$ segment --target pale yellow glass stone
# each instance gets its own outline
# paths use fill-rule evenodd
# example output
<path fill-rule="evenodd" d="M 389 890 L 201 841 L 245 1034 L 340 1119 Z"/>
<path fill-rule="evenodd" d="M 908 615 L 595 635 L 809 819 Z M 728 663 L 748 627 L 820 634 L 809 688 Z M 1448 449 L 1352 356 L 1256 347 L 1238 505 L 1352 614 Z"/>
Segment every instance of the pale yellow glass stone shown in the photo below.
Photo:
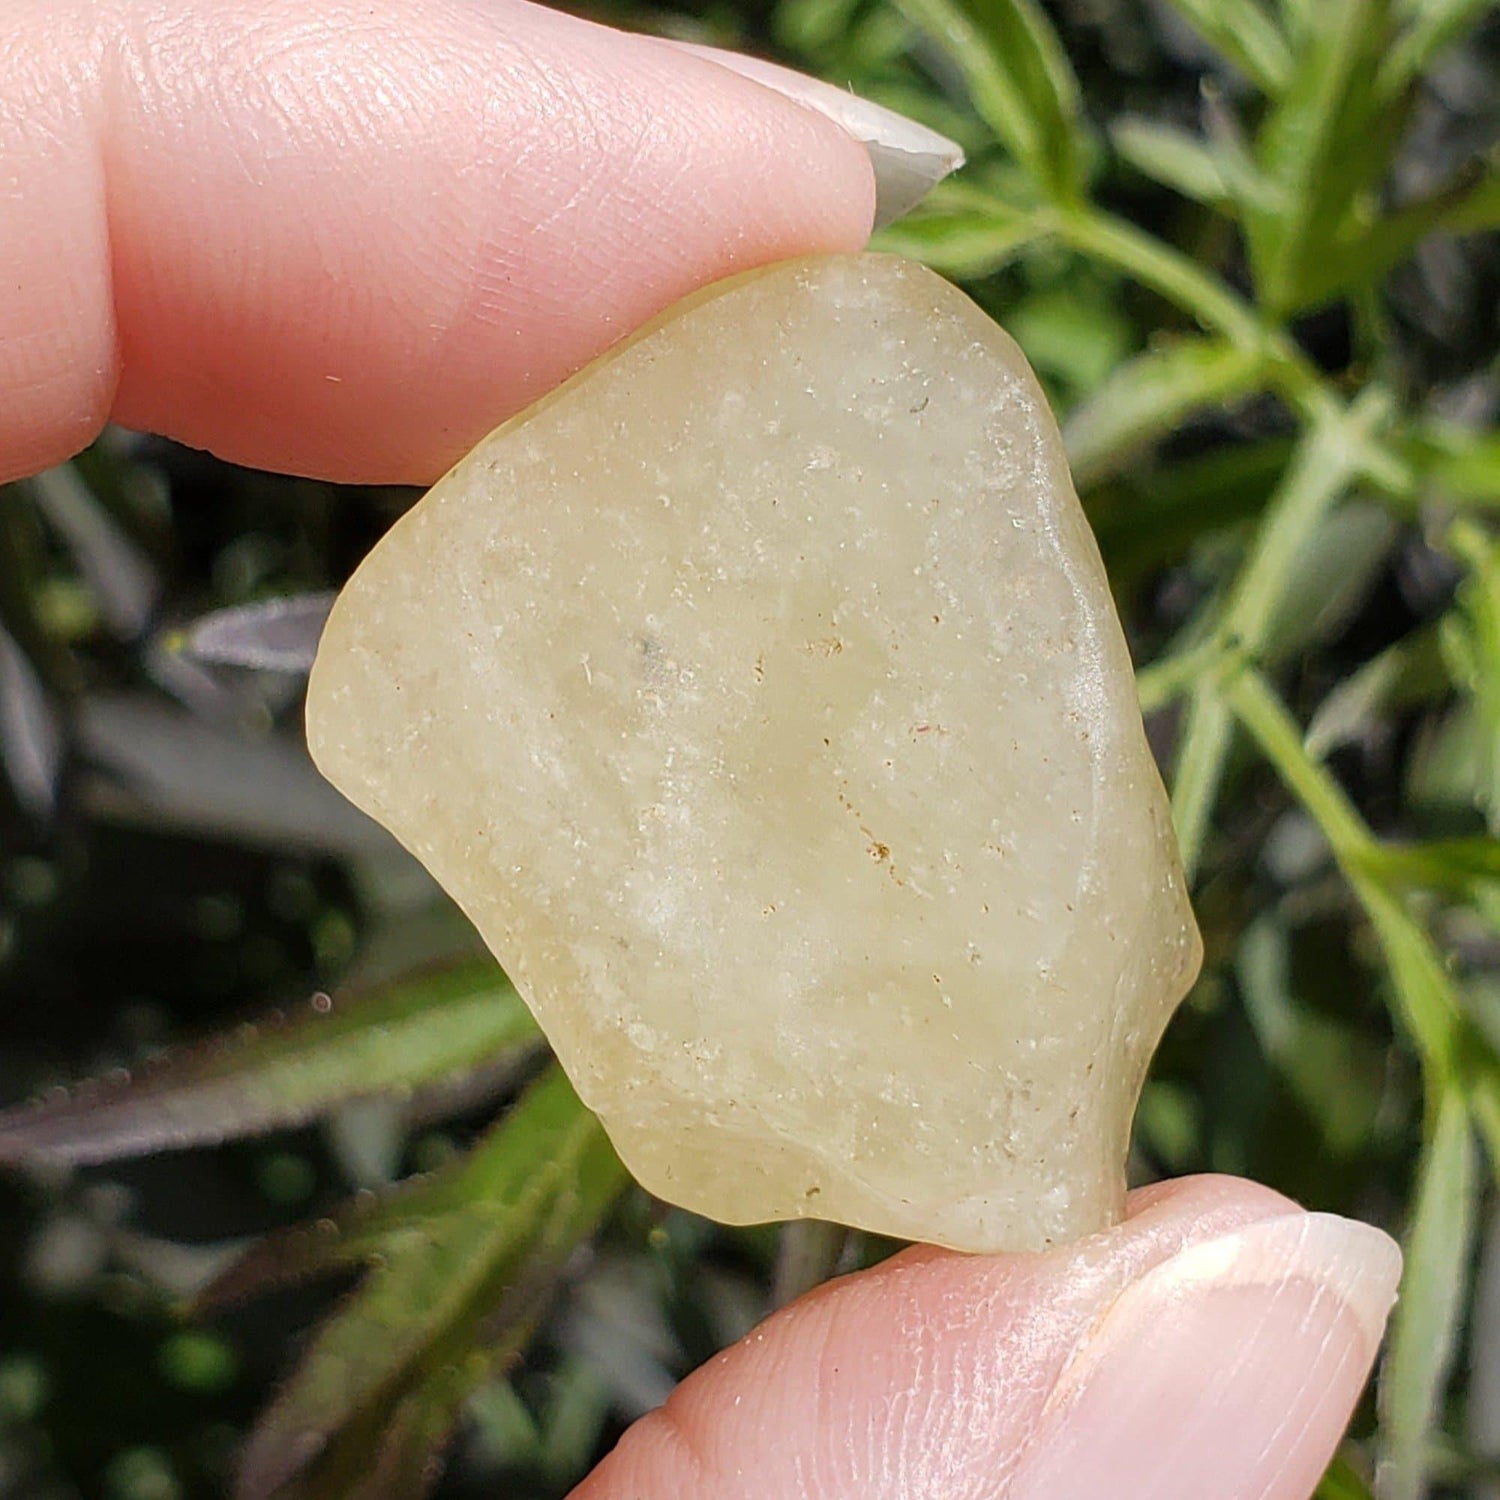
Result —
<path fill-rule="evenodd" d="M 666 1199 L 729 1223 L 813 1216 L 970 1250 L 1031 1249 L 1098 1229 L 1120 1216 L 1129 1125 L 1148 1058 L 1201 957 L 1158 774 L 1144 738 L 1126 646 L 1047 403 L 1017 346 L 965 296 L 918 264 L 866 255 L 787 262 L 699 293 L 486 439 L 378 544 L 338 600 L 313 671 L 306 714 L 313 756 L 331 780 L 408 846 L 465 909 L 531 1005 L 577 1087 L 643 1185 Z"/>

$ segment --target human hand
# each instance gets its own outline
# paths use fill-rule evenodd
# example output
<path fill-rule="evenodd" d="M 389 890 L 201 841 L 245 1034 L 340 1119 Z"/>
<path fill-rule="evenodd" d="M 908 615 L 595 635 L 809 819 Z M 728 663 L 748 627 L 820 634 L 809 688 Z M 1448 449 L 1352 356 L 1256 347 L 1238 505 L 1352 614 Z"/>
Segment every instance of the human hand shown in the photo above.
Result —
<path fill-rule="evenodd" d="M 634 1500 L 671 1496 L 742 1500 L 1292 1500 L 1310 1497 L 1332 1455 L 1375 1354 L 1400 1271 L 1399 1251 L 1381 1231 L 1327 1214 L 1309 1214 L 1268 1190 L 1230 1177 L 1199 1177 L 1139 1190 L 1121 1227 L 1048 1254 L 974 1258 L 921 1246 L 866 1272 L 831 1282 L 785 1309 L 682 1383 L 665 1407 L 641 1419 L 571 1500 Z"/>
<path fill-rule="evenodd" d="M 875 191 L 867 152 L 829 119 L 672 43 L 620 33 L 515 0 L 374 1 L 201 0 L 189 7 L 143 0 L 5 0 L 0 64 L 0 482 L 61 461 L 93 438 L 107 419 L 167 435 L 249 465 L 347 481 L 430 483 L 495 424 L 687 292 L 734 271 L 799 253 L 856 250 L 869 234 Z"/>
<path fill-rule="evenodd" d="M 430 481 L 487 429 L 683 293 L 736 269 L 798 253 L 857 249 L 869 232 L 875 194 L 866 152 L 831 121 L 702 56 L 516 3 L 352 4 L 207 0 L 194 7 L 11 0 L 0 53 L 0 479 L 66 458 L 111 416 L 256 465 L 352 481 Z M 687 1381 L 669 1406 L 640 1423 L 578 1493 L 578 1500 L 701 1495 L 749 1500 L 887 1500 L 969 1496 L 1013 1500 L 1301 1500 L 1310 1494 L 1362 1386 L 1394 1291 L 1399 1257 L 1385 1236 L 1224 1178 L 1146 1189 L 1121 1228 L 1048 1256 L 984 1258 L 920 1249 L 806 1297 Z"/>

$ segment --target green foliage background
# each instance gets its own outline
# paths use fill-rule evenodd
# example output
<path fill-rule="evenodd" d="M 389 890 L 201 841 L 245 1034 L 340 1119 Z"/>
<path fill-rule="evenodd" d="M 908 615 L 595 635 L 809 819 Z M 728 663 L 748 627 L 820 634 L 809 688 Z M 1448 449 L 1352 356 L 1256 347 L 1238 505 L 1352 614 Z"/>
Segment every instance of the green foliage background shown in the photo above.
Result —
<path fill-rule="evenodd" d="M 956 278 L 1018 338 L 1050 388 L 1130 634 L 1208 945 L 1205 975 L 1173 1025 L 1141 1105 L 1136 1176 L 1235 1171 L 1401 1234 L 1409 1270 L 1378 1388 L 1323 1492 L 1327 1500 L 1493 1494 L 1500 1471 L 1500 851 L 1500 191 L 1500 13 L 1487 0 L 745 0 L 696 10 L 596 9 L 621 24 L 773 53 L 924 120 L 964 143 L 970 166 L 882 240 Z M 334 585 L 411 497 L 273 479 L 113 433 L 71 467 L 18 486 L 0 502 L 0 1103 L 91 1073 L 94 1087 L 0 1119 L 0 1274 L 0 1494 L 154 1500 L 238 1490 L 244 1496 L 561 1495 L 637 1410 L 784 1296 L 890 1248 L 817 1226 L 729 1232 L 644 1200 L 554 1070 L 513 993 L 406 863 L 343 811 L 310 773 L 297 744 L 294 682 L 207 668 L 182 650 L 177 625 L 208 608 Z M 184 1053 L 179 1045 L 274 1004 L 289 1010 Z"/>

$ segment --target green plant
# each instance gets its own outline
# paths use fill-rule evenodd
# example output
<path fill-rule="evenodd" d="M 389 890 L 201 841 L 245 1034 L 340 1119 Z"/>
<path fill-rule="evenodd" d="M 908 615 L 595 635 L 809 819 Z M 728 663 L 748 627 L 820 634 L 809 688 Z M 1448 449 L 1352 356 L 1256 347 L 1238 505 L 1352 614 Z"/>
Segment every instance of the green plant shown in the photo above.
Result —
<path fill-rule="evenodd" d="M 1407 1279 L 1380 1379 L 1378 1408 L 1324 1482 L 1323 1500 L 1412 1500 L 1496 1457 L 1464 1450 L 1450 1383 L 1468 1312 L 1479 1208 L 1500 1156 L 1500 436 L 1460 421 L 1398 324 L 1409 260 L 1436 242 L 1500 230 L 1500 166 L 1481 153 L 1452 152 L 1420 194 L 1400 186 L 1437 70 L 1495 10 L 1483 0 L 1170 0 L 1221 63 L 1200 63 L 1202 90 L 1149 116 L 1115 101 L 1099 63 L 1078 79 L 1079 25 L 1060 32 L 1038 0 L 783 0 L 766 19 L 779 48 L 962 139 L 973 165 L 882 241 L 963 281 L 1021 340 L 1063 409 L 1073 466 L 1143 664 L 1139 695 L 1168 767 L 1175 816 L 1209 945 L 1205 977 L 1169 1037 L 1139 1117 L 1139 1159 L 1152 1172 L 1218 1168 L 1260 1175 L 1318 1205 L 1387 1217 L 1406 1234 Z M 212 1283 L 205 1304 L 328 1270 L 371 1267 L 357 1294 L 336 1308 L 250 1443 L 245 1495 L 368 1495 L 393 1475 L 424 1476 L 467 1402 L 564 1483 L 601 1425 L 585 1381 L 538 1420 L 499 1378 L 518 1360 L 569 1263 L 626 1192 L 619 1164 L 555 1070 L 545 1070 L 464 1157 L 305 1231 L 275 1234 Z M 249 1033 L 0 1126 L 0 1155 L 82 1162 L 285 1126 L 378 1093 L 435 1099 L 458 1078 L 502 1088 L 543 1066 L 525 1011 L 491 965 L 445 946 L 441 963 L 361 985 L 286 1027 Z M 801 1226 L 784 1232 L 777 1282 L 783 1295 L 826 1276 L 846 1249 L 843 1235 Z M 702 1250 L 698 1229 L 650 1221 L 635 1207 L 624 1238 L 671 1281 Z M 67 599 L 37 590 L 7 614 L 41 663 L 67 640 Z M 1370 623 L 1372 594 L 1418 553 L 1440 586 Z M 673 24 L 717 41 L 744 40 L 745 16 Z M 38 550 L 14 518 L 1 539 L 14 555 Z M 570 1458 L 560 1434 L 587 1407 Z"/>

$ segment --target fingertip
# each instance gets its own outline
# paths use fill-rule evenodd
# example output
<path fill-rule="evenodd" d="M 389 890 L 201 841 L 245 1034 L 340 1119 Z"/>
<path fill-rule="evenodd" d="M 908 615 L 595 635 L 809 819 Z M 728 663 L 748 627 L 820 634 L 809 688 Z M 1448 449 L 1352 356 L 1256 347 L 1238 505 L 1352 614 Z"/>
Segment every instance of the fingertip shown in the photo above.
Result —
<path fill-rule="evenodd" d="M 1142 1305 L 1174 1280 L 1173 1267 L 1221 1269 L 1229 1280 L 1275 1290 L 1298 1279 L 1297 1267 L 1330 1292 L 1314 1316 L 1294 1298 L 1277 1300 L 1264 1325 L 1270 1342 L 1296 1334 L 1327 1377 L 1321 1396 L 1308 1387 L 1299 1397 L 1295 1474 L 1319 1459 L 1357 1392 L 1370 1351 L 1364 1341 L 1320 1347 L 1318 1340 L 1367 1328 L 1353 1302 L 1330 1289 L 1374 1286 L 1355 1275 L 1360 1234 L 1306 1233 L 1311 1218 L 1275 1193 L 1227 1178 L 1203 1177 L 1139 1195 L 1125 1224 L 1072 1245 L 1042 1254 L 978 1257 L 918 1246 L 864 1273 L 827 1284 L 784 1310 L 682 1384 L 664 1409 L 639 1423 L 576 1495 L 576 1500 L 630 1500 L 641 1494 L 713 1495 L 719 1500 L 848 1500 L 939 1493 L 1010 1494 L 1023 1473 L 1055 1477 L 1028 1444 L 1052 1417 L 1070 1378 L 1078 1389 L 1091 1342 L 1138 1285 L 1147 1288 Z M 1148 1357 L 1201 1380 L 1206 1323 L 1183 1323 L 1177 1356 L 1169 1313 L 1160 1308 L 1146 1325 L 1166 1341 Z M 1127 1446 L 1116 1453 L 1114 1490 L 1119 1500 L 1153 1495 L 1162 1480 L 1149 1447 L 1129 1448 L 1129 1430 L 1106 1427 Z M 1256 1404 L 1253 1387 L 1230 1387 L 1265 1439 L 1264 1424 L 1277 1416 L 1276 1398 Z M 1343 1273 L 1325 1276 L 1324 1250 L 1344 1246 Z M 1016 1496 L 1096 1493 L 1062 1485 L 1014 1491 Z M 1179 1418 L 1190 1414 L 1191 1378 L 1185 1387 L 1160 1387 L 1180 1402 Z M 1256 1306 L 1232 1309 L 1254 1345 Z M 1091 1452 L 1082 1438 L 1068 1450 L 1081 1463 Z"/>
<path fill-rule="evenodd" d="M 1227 1500 L 1305 1500 L 1333 1454 L 1370 1369 L 1394 1297 L 1401 1259 L 1389 1237 L 1369 1226 L 1328 1214 L 1281 1213 L 1188 1246 L 1126 1286 L 1106 1307 L 1053 1386 L 1011 1486 L 1007 1500 L 1048 1500 L 1057 1495 L 1110 1493 L 1120 1500 L 1188 1500 L 1211 1491 Z"/>

